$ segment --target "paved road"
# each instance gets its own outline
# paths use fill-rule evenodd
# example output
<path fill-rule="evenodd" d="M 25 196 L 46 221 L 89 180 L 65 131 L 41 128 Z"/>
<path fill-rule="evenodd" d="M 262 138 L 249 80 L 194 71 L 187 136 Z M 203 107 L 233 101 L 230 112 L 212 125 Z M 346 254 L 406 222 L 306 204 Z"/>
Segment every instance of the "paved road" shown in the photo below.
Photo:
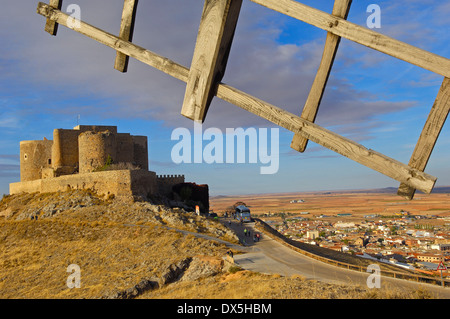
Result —
<path fill-rule="evenodd" d="M 296 275 L 301 275 L 307 278 L 332 283 L 349 283 L 363 286 L 367 286 L 367 279 L 371 273 L 364 273 L 345 269 L 327 264 L 305 256 L 285 246 L 266 235 L 262 235 L 259 242 L 253 242 L 254 227 L 254 223 L 248 223 L 241 225 L 235 221 L 228 224 L 229 219 L 222 221 L 235 231 L 244 243 L 246 253 L 234 255 L 235 262 L 240 266 L 245 269 L 268 274 L 278 274 L 286 276 Z M 421 287 L 426 289 L 440 298 L 450 299 L 450 288 L 443 288 L 436 285 L 420 283 L 383 276 L 381 279 L 381 288 L 417 289 Z M 246 227 L 250 232 L 250 237 L 245 237 L 243 231 Z"/>

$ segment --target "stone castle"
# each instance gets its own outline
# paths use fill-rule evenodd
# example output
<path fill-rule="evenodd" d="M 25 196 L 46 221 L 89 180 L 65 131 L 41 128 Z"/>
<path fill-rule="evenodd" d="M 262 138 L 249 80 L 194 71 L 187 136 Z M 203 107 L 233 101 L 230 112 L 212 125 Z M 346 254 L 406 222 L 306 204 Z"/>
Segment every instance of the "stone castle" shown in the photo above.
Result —
<path fill-rule="evenodd" d="M 149 170 L 147 136 L 134 136 L 127 133 L 117 133 L 117 126 L 87 126 L 81 125 L 71 129 L 55 129 L 53 133 L 53 140 L 21 141 L 20 146 L 20 182 L 10 184 L 10 194 L 41 192 L 42 193 L 64 191 L 75 189 L 90 189 L 103 196 L 109 196 L 131 198 L 138 196 L 147 198 L 157 194 L 171 197 L 172 188 L 176 185 L 191 184 L 193 183 L 185 183 L 184 175 L 169 175 L 157 176 L 155 172 Z"/>

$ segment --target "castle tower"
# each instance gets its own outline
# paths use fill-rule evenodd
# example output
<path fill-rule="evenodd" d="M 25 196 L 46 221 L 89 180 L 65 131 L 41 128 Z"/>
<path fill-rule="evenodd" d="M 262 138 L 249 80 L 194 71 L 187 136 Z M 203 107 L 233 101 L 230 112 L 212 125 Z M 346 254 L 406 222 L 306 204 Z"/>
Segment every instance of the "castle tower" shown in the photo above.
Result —
<path fill-rule="evenodd" d="M 117 147 L 116 134 L 109 131 L 97 132 L 88 131 L 80 134 L 78 138 L 79 160 L 79 173 L 87 173 L 92 172 L 98 168 L 103 166 L 107 163 L 108 157 L 115 161 L 117 157 Z"/>
<path fill-rule="evenodd" d="M 20 142 L 20 173 L 22 182 L 29 181 L 37 180 L 42 178 L 42 169 L 46 168 L 51 167 L 52 149 L 53 141 L 49 140 L 40 140 L 36 141 L 24 141 Z"/>
<path fill-rule="evenodd" d="M 74 174 L 78 167 L 78 138 L 79 132 L 74 130 L 62 129 L 55 129 L 53 133 L 52 161 L 52 166 L 55 172 L 56 176 Z"/>

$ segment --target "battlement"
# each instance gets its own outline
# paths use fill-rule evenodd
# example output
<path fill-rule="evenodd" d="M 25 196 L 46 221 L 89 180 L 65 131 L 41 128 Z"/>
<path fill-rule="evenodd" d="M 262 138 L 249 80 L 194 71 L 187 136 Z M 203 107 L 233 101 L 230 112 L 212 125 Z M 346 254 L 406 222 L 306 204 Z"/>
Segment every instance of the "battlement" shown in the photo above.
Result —
<path fill-rule="evenodd" d="M 183 179 L 184 182 L 185 175 L 157 175 L 157 178 L 160 179 Z"/>
<path fill-rule="evenodd" d="M 156 175 L 158 190 L 160 194 L 170 194 L 172 191 L 173 186 L 185 182 L 185 176 L 183 175 Z"/>

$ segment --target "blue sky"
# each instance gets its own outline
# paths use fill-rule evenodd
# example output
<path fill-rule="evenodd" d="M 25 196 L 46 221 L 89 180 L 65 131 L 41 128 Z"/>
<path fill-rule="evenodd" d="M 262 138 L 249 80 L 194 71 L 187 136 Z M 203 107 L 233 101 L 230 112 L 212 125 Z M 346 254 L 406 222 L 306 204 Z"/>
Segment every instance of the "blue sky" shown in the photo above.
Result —
<path fill-rule="evenodd" d="M 119 131 L 148 136 L 150 169 L 160 174 L 185 174 L 187 181 L 209 184 L 211 195 L 218 195 L 393 187 L 400 183 L 311 142 L 305 153 L 300 154 L 289 148 L 293 133 L 280 128 L 279 171 L 272 175 L 260 175 L 261 164 L 175 164 L 171 158 L 171 150 L 177 142 L 170 139 L 173 129 L 183 127 L 193 131 L 193 123 L 180 115 L 184 94 L 185 84 L 139 62 L 131 60 L 128 73 L 122 74 L 112 69 L 116 52 L 61 26 L 57 38 L 44 33 L 44 18 L 35 13 L 38 1 L 32 0 L 6 1 L 0 14 L 0 36 L 3 42 L 0 57 L 0 193 L 8 193 L 8 183 L 19 181 L 19 141 L 52 138 L 53 128 L 73 128 L 80 114 L 80 124 L 117 125 Z M 323 126 L 404 163 L 408 162 L 439 88 L 443 77 L 343 39 L 332 72 L 316 122 Z M 305 102 L 321 58 L 326 32 L 248 1 L 244 0 L 224 82 L 298 115 Z M 450 3 L 432 0 L 384 1 L 356 0 L 350 9 L 349 21 L 364 26 L 368 17 L 367 6 L 373 2 L 381 7 L 381 28 L 377 31 L 445 57 L 450 57 L 450 33 L 446 21 L 450 13 Z M 139 3 L 134 42 L 186 66 L 190 66 L 203 4 L 202 0 L 143 1 Z M 217 128 L 225 132 L 225 128 L 274 128 L 272 124 L 215 97 L 203 128 Z M 81 6 L 81 19 L 114 34 L 118 32 L 123 0 L 74 0 L 64 1 L 63 10 L 72 2 Z M 448 122 L 444 127 L 425 172 L 438 177 L 437 186 L 450 185 L 448 162 L 450 155 L 450 132 Z M 332 12 L 333 0 L 312 1 L 302 3 L 328 12 Z"/>

